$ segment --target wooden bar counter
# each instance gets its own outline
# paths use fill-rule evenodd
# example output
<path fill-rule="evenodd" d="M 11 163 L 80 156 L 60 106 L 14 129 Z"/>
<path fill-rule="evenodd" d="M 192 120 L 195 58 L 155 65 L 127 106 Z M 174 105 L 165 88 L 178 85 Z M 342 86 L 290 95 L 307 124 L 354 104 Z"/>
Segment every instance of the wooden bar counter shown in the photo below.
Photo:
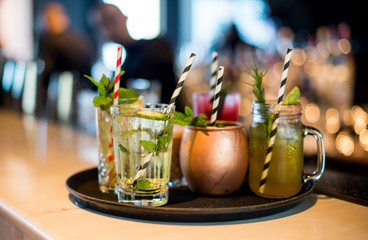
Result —
<path fill-rule="evenodd" d="M 29 240 L 44 239 L 125 239 L 231 239 L 368 239 L 368 207 L 317 194 L 313 194 L 289 210 L 268 216 L 237 221 L 225 222 L 197 223 L 178 223 L 147 221 L 127 218 L 101 213 L 90 209 L 80 208 L 71 201 L 64 182 L 72 175 L 83 170 L 89 169 L 97 166 L 97 150 L 95 136 L 67 126 L 36 119 L 31 116 L 27 116 L 7 110 L 0 110 L 0 240 L 25 239 Z"/>

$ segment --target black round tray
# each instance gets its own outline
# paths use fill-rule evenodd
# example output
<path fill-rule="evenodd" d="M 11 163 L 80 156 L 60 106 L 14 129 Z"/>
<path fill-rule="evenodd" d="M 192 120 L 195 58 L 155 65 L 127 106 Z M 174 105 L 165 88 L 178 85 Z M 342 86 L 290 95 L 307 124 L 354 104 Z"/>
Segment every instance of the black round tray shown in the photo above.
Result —
<path fill-rule="evenodd" d="M 297 203 L 306 198 L 312 193 L 313 187 L 313 183 L 305 184 L 302 189 L 296 196 L 289 198 L 280 200 L 276 199 L 267 199 L 259 197 L 252 193 L 246 185 L 237 192 L 231 195 L 223 197 L 202 196 L 191 192 L 186 187 L 174 188 L 170 188 L 169 193 L 169 200 L 166 205 L 158 207 L 148 207 L 131 205 L 118 202 L 116 194 L 100 193 L 97 178 L 97 168 L 87 170 L 83 171 L 69 177 L 66 182 L 67 189 L 70 193 L 70 198 L 76 205 L 93 209 L 102 212 L 130 218 L 159 221 L 184 222 L 209 222 L 228 221 L 253 218 L 270 215 L 287 210 L 295 206 Z"/>

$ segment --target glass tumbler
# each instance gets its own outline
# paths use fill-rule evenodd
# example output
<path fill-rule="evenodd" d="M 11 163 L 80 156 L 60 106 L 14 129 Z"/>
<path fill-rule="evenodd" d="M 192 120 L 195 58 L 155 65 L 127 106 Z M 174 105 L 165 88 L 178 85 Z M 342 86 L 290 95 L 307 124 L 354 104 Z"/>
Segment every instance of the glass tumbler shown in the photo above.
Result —
<path fill-rule="evenodd" d="M 152 107 L 133 109 L 122 108 L 119 106 L 112 106 L 111 110 L 113 130 L 114 148 L 117 179 L 117 193 L 119 202 L 142 206 L 158 206 L 166 204 L 168 200 L 168 185 L 170 178 L 170 171 L 172 151 L 174 116 L 175 107 L 168 108 L 167 105 L 156 105 Z"/>
<path fill-rule="evenodd" d="M 113 140 L 112 133 L 112 122 L 111 120 L 110 109 L 106 109 L 99 107 L 96 110 L 96 118 L 97 138 L 99 162 L 97 167 L 98 171 L 98 179 L 100 191 L 107 193 L 114 193 L 115 189 L 116 182 L 116 178 L 114 156 Z M 123 108 L 137 108 L 143 106 L 143 98 L 141 95 L 139 98 L 129 99 L 119 99 L 119 105 Z"/>
<path fill-rule="evenodd" d="M 224 102 L 220 102 L 219 108 L 219 112 L 217 120 L 235 121 L 235 122 L 239 121 L 239 110 L 241 99 L 240 93 L 235 92 L 231 92 L 225 95 Z M 209 120 L 211 116 L 212 106 L 211 98 L 209 93 L 205 92 L 196 92 L 192 94 L 193 115 L 196 116 L 203 113 L 207 115 L 207 120 Z"/>

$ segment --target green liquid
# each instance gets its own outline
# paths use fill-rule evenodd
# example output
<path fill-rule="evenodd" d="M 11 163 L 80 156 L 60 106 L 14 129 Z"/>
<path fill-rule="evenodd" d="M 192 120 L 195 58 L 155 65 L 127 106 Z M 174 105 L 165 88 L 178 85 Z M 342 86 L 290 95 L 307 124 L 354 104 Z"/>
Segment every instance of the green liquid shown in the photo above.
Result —
<path fill-rule="evenodd" d="M 303 130 L 301 124 L 293 124 L 289 123 L 283 124 L 278 124 L 278 130 L 277 132 L 268 174 L 265 186 L 264 193 L 259 193 L 259 188 L 266 152 L 268 142 L 266 138 L 266 128 L 264 123 L 251 124 L 249 135 L 249 149 L 250 153 L 249 170 L 249 184 L 252 191 L 260 196 L 274 198 L 284 198 L 292 196 L 298 193 L 302 187 L 303 165 Z"/>
<path fill-rule="evenodd" d="M 127 112 L 120 116 L 116 116 L 114 127 L 114 144 L 124 146 L 120 148 L 115 148 L 116 159 L 117 163 L 117 170 L 118 191 L 124 192 L 124 194 L 141 195 L 153 195 L 161 191 L 167 184 L 170 178 L 170 174 L 173 128 L 173 119 L 170 115 L 164 120 L 154 120 L 141 117 L 135 112 Z M 142 144 L 142 140 L 151 143 L 155 147 L 149 151 Z M 143 166 L 144 171 L 140 170 Z M 136 181 L 140 181 L 139 185 Z"/>
<path fill-rule="evenodd" d="M 104 192 L 114 192 L 115 187 L 116 183 L 115 171 L 114 154 L 114 149 L 112 143 L 111 120 L 109 113 L 101 110 L 99 112 L 97 134 L 99 154 L 98 177 L 99 182 L 100 190 Z"/>

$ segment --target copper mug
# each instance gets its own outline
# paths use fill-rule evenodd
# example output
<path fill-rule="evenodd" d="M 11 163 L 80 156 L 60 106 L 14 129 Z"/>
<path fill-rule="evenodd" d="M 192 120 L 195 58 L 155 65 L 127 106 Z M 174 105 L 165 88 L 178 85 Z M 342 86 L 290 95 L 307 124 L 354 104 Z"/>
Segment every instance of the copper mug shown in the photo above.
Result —
<path fill-rule="evenodd" d="M 224 126 L 218 127 L 202 127 L 186 126 L 184 129 L 181 142 L 180 163 L 181 169 L 187 183 L 188 188 L 192 191 L 200 194 L 209 195 L 228 195 L 238 190 L 244 182 L 246 176 L 248 165 L 248 145 L 243 123 L 234 122 L 227 122 L 217 121 Z"/>

